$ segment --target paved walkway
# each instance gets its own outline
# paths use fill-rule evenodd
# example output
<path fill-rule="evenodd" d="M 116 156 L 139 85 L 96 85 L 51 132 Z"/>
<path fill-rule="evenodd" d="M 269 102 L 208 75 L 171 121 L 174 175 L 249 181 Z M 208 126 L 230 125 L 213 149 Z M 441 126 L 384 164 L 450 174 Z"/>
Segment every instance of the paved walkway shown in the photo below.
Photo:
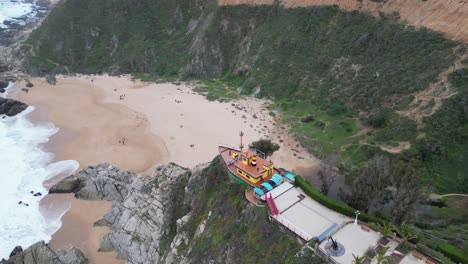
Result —
<path fill-rule="evenodd" d="M 279 215 L 273 218 L 307 241 L 310 240 L 314 237 L 318 237 L 324 232 L 334 225 L 337 226 L 343 223 L 351 220 L 351 219 L 327 208 L 309 197 L 299 188 L 295 188 L 292 184 L 286 182 L 271 192 L 272 196 L 279 211 Z"/>

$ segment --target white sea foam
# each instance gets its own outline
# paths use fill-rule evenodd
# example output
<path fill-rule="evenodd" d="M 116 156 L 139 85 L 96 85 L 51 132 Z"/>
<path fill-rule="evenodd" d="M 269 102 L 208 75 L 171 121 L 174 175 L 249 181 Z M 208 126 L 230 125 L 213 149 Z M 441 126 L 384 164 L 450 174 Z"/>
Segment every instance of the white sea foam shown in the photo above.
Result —
<path fill-rule="evenodd" d="M 15 19 L 25 16 L 30 17 L 36 16 L 36 12 L 34 8 L 35 7 L 34 3 L 28 3 L 25 1 L 18 0 L 14 1 L 8 0 L 0 0 L 0 27 L 8 27 L 2 23 L 8 20 L 15 20 L 16 22 L 20 22 Z"/>
<path fill-rule="evenodd" d="M 0 118 L 0 209 L 0 258 L 8 258 L 9 253 L 17 244 L 25 248 L 40 240 L 50 241 L 51 235 L 61 226 L 60 217 L 64 212 L 59 213 L 55 219 L 46 219 L 41 213 L 39 207 L 39 201 L 48 192 L 43 186 L 44 181 L 59 174 L 70 174 L 79 167 L 78 162 L 70 160 L 51 163 L 54 157 L 52 153 L 47 152 L 41 147 L 54 134 L 59 131 L 52 123 L 32 124 L 26 116 L 35 109 L 31 105 L 23 112 L 13 117 Z M 44 195 L 36 198 L 29 192 L 40 192 Z M 19 204 L 20 201 L 29 205 Z"/>
<path fill-rule="evenodd" d="M 15 84 L 16 83 L 11 82 L 10 81 L 8 85 L 5 89 L 5 92 L 4 93 L 0 93 L 0 97 L 7 98 L 8 98 L 8 96 L 14 88 Z"/>

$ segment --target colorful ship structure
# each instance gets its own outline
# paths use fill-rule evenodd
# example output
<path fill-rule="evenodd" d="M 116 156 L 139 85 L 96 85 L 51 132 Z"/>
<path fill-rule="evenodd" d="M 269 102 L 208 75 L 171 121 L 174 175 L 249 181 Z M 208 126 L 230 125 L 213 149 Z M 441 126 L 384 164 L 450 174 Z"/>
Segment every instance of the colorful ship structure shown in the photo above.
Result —
<path fill-rule="evenodd" d="M 245 193 L 247 200 L 248 200 L 258 206 L 264 206 L 265 202 L 268 198 L 267 193 L 281 185 L 285 181 L 294 181 L 294 174 L 285 170 L 280 168 L 276 168 L 271 160 L 267 160 L 263 153 L 255 149 L 248 149 L 247 151 L 243 151 L 242 139 L 243 133 L 240 133 L 241 140 L 240 149 L 236 149 L 232 147 L 224 146 L 219 146 L 218 149 L 221 156 L 226 166 L 229 176 L 240 183 L 248 186 Z"/>

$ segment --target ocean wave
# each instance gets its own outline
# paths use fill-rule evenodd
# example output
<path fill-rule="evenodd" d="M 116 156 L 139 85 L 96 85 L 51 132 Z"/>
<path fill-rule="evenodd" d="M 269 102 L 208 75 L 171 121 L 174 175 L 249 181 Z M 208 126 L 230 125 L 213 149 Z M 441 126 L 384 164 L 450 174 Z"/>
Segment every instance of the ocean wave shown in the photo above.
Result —
<path fill-rule="evenodd" d="M 24 111 L 13 117 L 0 118 L 0 182 L 0 200 L 2 204 L 0 208 L 0 258 L 7 258 L 12 249 L 18 245 L 27 247 L 40 240 L 50 241 L 51 236 L 61 225 L 60 219 L 65 211 L 60 212 L 53 218 L 45 218 L 39 207 L 39 202 L 47 192 L 43 185 L 44 181 L 60 174 L 69 175 L 78 168 L 79 164 L 72 160 L 53 162 L 54 158 L 53 154 L 44 150 L 42 146 L 49 141 L 50 137 L 59 131 L 52 123 L 33 124 L 27 117 L 34 109 L 31 105 Z M 42 192 L 43 196 L 32 196 L 38 192 Z"/>

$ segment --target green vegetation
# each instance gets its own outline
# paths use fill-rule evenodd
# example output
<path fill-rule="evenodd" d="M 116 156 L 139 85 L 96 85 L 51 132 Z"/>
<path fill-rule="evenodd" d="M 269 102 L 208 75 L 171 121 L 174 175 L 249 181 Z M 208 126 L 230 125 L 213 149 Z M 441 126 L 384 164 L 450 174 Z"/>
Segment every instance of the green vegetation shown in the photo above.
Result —
<path fill-rule="evenodd" d="M 388 236 L 392 233 L 393 229 L 393 224 L 390 222 L 384 222 L 382 226 L 381 227 L 381 232 L 384 237 Z"/>
<path fill-rule="evenodd" d="M 468 253 L 468 233 L 465 231 L 468 230 L 468 224 L 466 220 L 468 217 L 468 197 L 452 196 L 450 197 L 446 197 L 439 201 L 434 205 L 430 207 L 430 210 L 426 210 L 416 217 L 416 225 L 419 227 L 424 229 L 423 231 L 422 242 L 435 249 L 442 248 L 447 248 L 447 246 L 442 246 L 438 247 L 433 243 L 438 241 L 442 245 L 450 245 L 463 251 Z"/>
<path fill-rule="evenodd" d="M 340 201 L 336 200 L 321 193 L 319 190 L 312 186 L 300 176 L 297 175 L 295 178 L 295 183 L 308 195 L 313 199 L 325 206 L 333 210 L 348 216 L 353 217 L 355 216 L 356 209 Z M 383 223 L 384 221 L 382 220 L 364 213 L 361 213 L 359 217 L 360 221 L 370 222 Z"/>
<path fill-rule="evenodd" d="M 250 148 L 253 148 L 258 150 L 265 154 L 266 157 L 270 156 L 280 148 L 280 146 L 270 140 L 266 139 L 262 139 L 255 141 L 250 144 L 249 145 Z"/>
<path fill-rule="evenodd" d="M 357 256 L 353 254 L 352 255 L 353 259 L 353 263 L 356 264 L 362 264 L 364 260 L 365 257 Z"/>
<path fill-rule="evenodd" d="M 190 238 L 194 236 L 201 223 L 205 225 L 204 232 L 198 235 L 187 246 L 183 243 L 179 246 L 178 251 L 186 249 L 190 246 L 189 258 L 195 263 L 208 263 L 211 259 L 217 263 L 225 262 L 228 257 L 233 263 L 272 263 L 276 262 L 283 263 L 324 263 L 309 252 L 301 252 L 302 246 L 291 233 L 280 229 L 280 225 L 268 221 L 266 208 L 249 207 L 244 197 L 244 189 L 242 185 L 231 180 L 220 159 L 216 158 L 197 180 L 190 191 L 194 193 L 191 208 L 192 215 L 184 230 Z"/>
<path fill-rule="evenodd" d="M 466 110 L 468 107 L 468 69 L 464 68 L 451 73 L 448 78 L 457 94 L 457 95 L 445 100 L 441 108 L 433 115 L 425 119 L 426 130 L 425 128 L 426 137 L 420 140 L 417 147 L 419 157 L 424 161 L 427 171 L 427 180 L 433 182 L 437 189 L 446 192 L 455 191 L 463 193 L 468 193 L 466 166 L 468 163 L 468 116 Z"/>
<path fill-rule="evenodd" d="M 452 260 L 457 263 L 468 263 L 468 254 L 465 252 L 447 243 L 442 241 L 437 241 L 439 242 L 429 242 L 425 243 L 426 245 L 435 250 L 440 252 Z"/>
<path fill-rule="evenodd" d="M 137 79 L 146 82 L 162 83 L 163 82 L 173 82 L 177 80 L 177 76 L 173 75 L 172 77 L 171 75 L 161 76 L 149 73 L 133 73 L 132 75 L 134 79 Z"/>
<path fill-rule="evenodd" d="M 239 98 L 238 92 L 237 90 L 236 79 L 219 78 L 221 79 L 204 79 L 200 80 L 201 85 L 200 85 L 194 90 L 206 95 L 207 99 L 211 101 L 217 100 L 218 101 L 227 101 Z"/>

